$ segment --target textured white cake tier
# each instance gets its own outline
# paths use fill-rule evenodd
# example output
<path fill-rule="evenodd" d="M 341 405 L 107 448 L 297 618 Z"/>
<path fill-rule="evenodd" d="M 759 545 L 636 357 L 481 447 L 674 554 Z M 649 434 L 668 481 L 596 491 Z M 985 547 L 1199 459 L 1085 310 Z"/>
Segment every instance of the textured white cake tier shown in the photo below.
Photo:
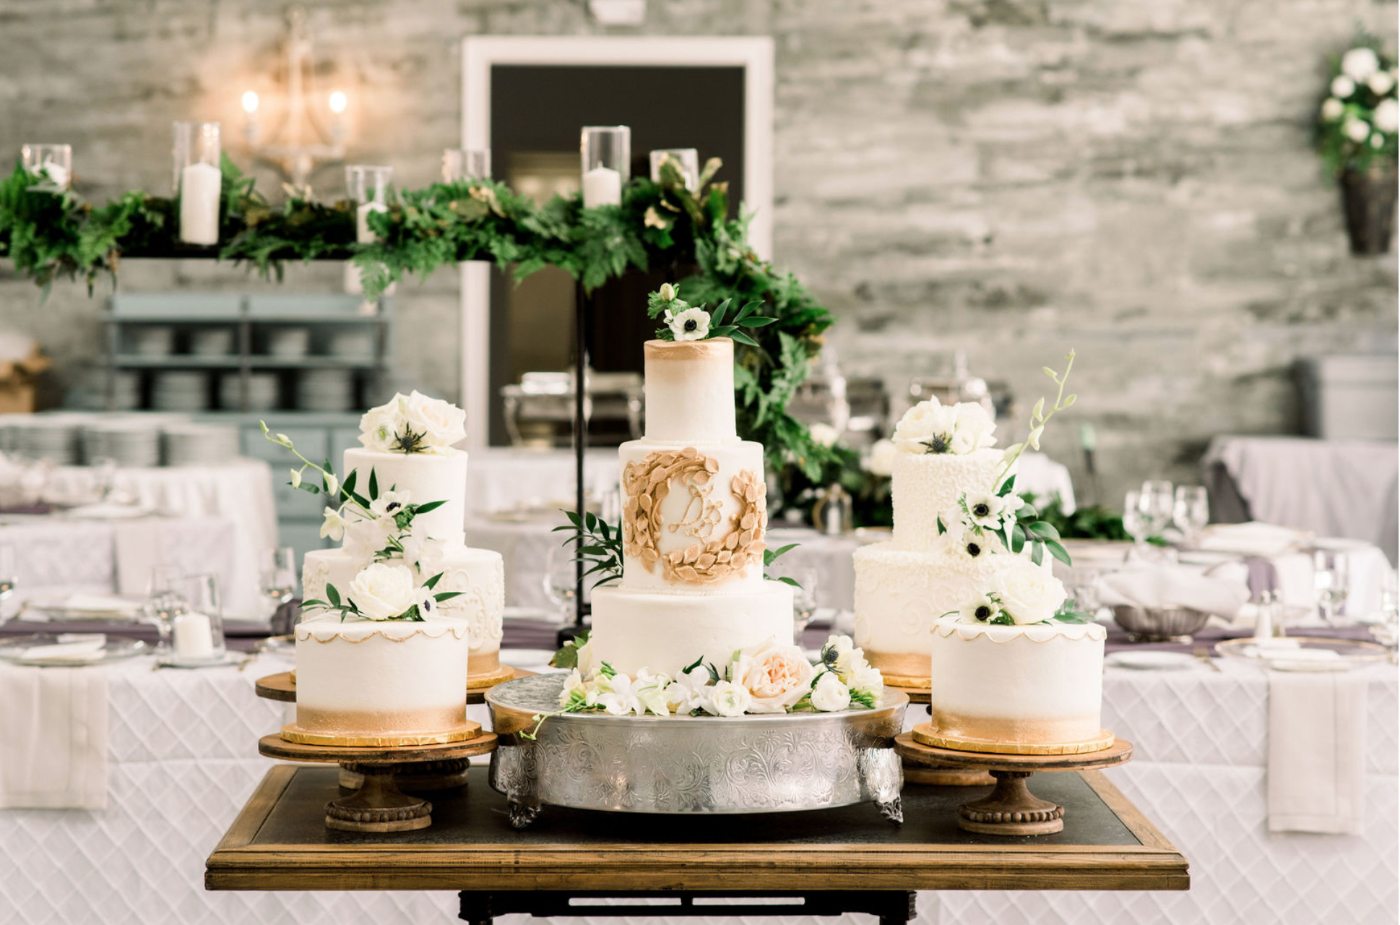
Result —
<path fill-rule="evenodd" d="M 703 597 L 637 592 L 622 588 L 601 587 L 593 592 L 591 651 L 594 666 L 606 661 L 619 671 L 633 676 L 642 668 L 674 675 L 701 656 L 719 666 L 737 649 L 758 645 L 772 638 L 785 645 L 793 642 L 792 588 L 778 581 L 763 581 L 758 587 Z"/>
<path fill-rule="evenodd" d="M 392 488 L 409 493 L 409 502 L 416 504 L 443 501 L 443 506 L 415 517 L 415 524 L 423 527 L 431 537 L 453 545 L 463 543 L 465 516 L 465 498 L 467 482 L 467 453 L 452 450 L 449 455 L 388 453 L 353 447 L 344 452 L 344 477 L 351 471 L 357 472 L 356 493 L 367 497 L 371 468 L 376 473 L 378 486 L 381 493 Z"/>
<path fill-rule="evenodd" d="M 962 737 L 1034 744 L 1062 744 L 1095 739 L 1100 733 L 1105 628 L 1097 624 L 1005 626 L 960 623 L 955 617 L 939 621 L 931 636 L 931 716 L 935 732 Z"/>
<path fill-rule="evenodd" d="M 972 559 L 960 548 L 946 542 L 932 551 L 900 550 L 892 540 L 860 548 L 854 554 L 855 582 L 855 645 L 864 648 L 872 664 L 895 675 L 920 678 L 927 673 L 932 628 L 936 620 L 971 599 L 998 567 L 998 557 L 987 553 Z"/>
<path fill-rule="evenodd" d="M 693 443 L 659 443 L 651 440 L 629 441 L 619 447 L 620 472 L 625 472 L 629 463 L 640 464 L 652 452 L 678 451 L 692 446 L 703 456 L 715 459 L 719 466 L 711 480 L 713 487 L 709 498 L 719 504 L 720 523 L 711 532 L 695 537 L 669 527 L 681 523 L 692 500 L 688 489 L 677 480 L 672 480 L 671 489 L 661 503 L 663 527 L 656 546 L 663 557 L 666 553 L 723 536 L 735 528 L 734 520 L 740 508 L 740 500 L 733 495 L 730 483 L 743 470 L 753 471 L 758 481 L 763 482 L 763 447 L 760 443 L 736 440 L 723 445 L 708 445 Z M 711 584 L 697 584 L 669 581 L 664 576 L 663 562 L 654 562 L 650 571 L 639 558 L 624 555 L 624 587 L 633 591 L 662 590 L 676 594 L 699 595 L 725 594 L 740 588 L 756 588 L 763 583 L 761 561 L 743 571 Z"/>
<path fill-rule="evenodd" d="M 644 344 L 645 434 L 649 440 L 687 444 L 718 444 L 736 439 L 733 358 L 733 342 L 728 338 L 712 338 L 707 340 L 674 343 L 656 340 Z"/>
<path fill-rule="evenodd" d="M 317 731 L 370 734 L 435 732 L 464 722 L 469 656 L 469 633 L 465 621 L 443 618 L 425 622 L 342 621 L 329 616 L 301 622 L 296 628 L 296 674 L 298 725 Z"/>
<path fill-rule="evenodd" d="M 500 646 L 504 605 L 504 572 L 502 555 L 493 551 L 474 549 L 459 545 L 446 547 L 436 568 L 444 574 L 435 590 L 463 592 L 439 605 L 442 617 L 460 619 L 468 630 L 472 657 L 489 656 L 492 663 Z M 344 599 L 351 580 L 367 563 L 357 561 L 342 549 L 313 550 L 305 555 L 302 582 L 304 598 L 325 600 L 325 586 L 332 583 Z M 415 569 L 415 579 L 418 583 L 433 576 L 420 574 Z"/>
<path fill-rule="evenodd" d="M 892 478 L 893 541 L 899 548 L 925 550 L 933 549 L 939 542 L 937 520 L 941 514 L 950 530 L 962 518 L 958 502 L 963 492 L 992 491 L 1003 456 L 1000 450 L 984 449 L 966 455 L 897 453 L 894 458 Z"/>

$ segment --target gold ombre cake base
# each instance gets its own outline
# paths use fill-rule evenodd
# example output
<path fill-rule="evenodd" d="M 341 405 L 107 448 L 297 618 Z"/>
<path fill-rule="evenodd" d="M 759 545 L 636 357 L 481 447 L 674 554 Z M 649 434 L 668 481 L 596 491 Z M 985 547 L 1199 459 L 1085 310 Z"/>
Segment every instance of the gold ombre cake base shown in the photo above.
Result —
<path fill-rule="evenodd" d="M 499 665 L 480 674 L 469 674 L 467 680 L 467 690 L 481 690 L 512 679 L 516 676 L 516 669 L 509 666 Z"/>
<path fill-rule="evenodd" d="M 294 723 L 284 726 L 280 733 L 281 738 L 287 741 L 300 744 L 345 747 L 394 747 L 436 745 L 465 741 L 475 738 L 481 733 L 481 724 L 470 721 L 466 721 L 457 727 L 436 733 L 398 734 L 338 734 L 305 730 Z"/>
<path fill-rule="evenodd" d="M 931 677 L 904 676 L 882 672 L 885 685 L 903 689 L 927 691 L 931 688 Z"/>
<path fill-rule="evenodd" d="M 920 653 L 888 653 L 877 650 L 865 649 L 865 655 L 870 665 L 880 671 L 886 683 L 897 687 L 925 690 L 931 688 L 930 667 L 930 656 L 927 651 Z"/>
<path fill-rule="evenodd" d="M 969 752 L 1012 755 L 1079 755 L 1102 751 L 1113 746 L 1116 737 L 1110 732 L 1102 729 L 1100 736 L 1094 739 L 1067 743 L 1021 743 L 1002 740 L 975 739 L 937 733 L 929 722 L 914 726 L 912 737 L 919 743 L 933 747 Z"/>

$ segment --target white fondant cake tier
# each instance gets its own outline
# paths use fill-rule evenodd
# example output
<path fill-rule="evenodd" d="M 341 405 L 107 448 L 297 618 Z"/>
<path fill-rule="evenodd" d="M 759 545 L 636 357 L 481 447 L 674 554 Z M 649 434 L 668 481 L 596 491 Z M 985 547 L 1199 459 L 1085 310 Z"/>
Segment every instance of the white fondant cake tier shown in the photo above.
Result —
<path fill-rule="evenodd" d="M 855 582 L 855 645 L 864 649 L 869 663 L 889 675 L 906 678 L 928 677 L 932 627 L 938 619 L 969 601 L 1001 564 L 998 557 L 987 552 L 975 558 L 948 542 L 930 551 L 907 550 L 889 541 L 860 548 L 854 554 Z"/>
<path fill-rule="evenodd" d="M 595 666 L 606 660 L 616 670 L 633 676 L 642 668 L 674 675 L 701 656 L 719 667 L 738 649 L 758 645 L 772 638 L 785 645 L 793 642 L 792 588 L 778 581 L 763 581 L 758 587 L 704 597 L 635 591 L 624 588 L 602 587 L 593 592 L 593 620 L 590 651 Z"/>
<path fill-rule="evenodd" d="M 342 623 L 337 615 L 303 621 L 296 628 L 296 724 L 303 731 L 332 735 L 398 735 L 442 733 L 465 723 L 466 691 L 469 666 L 469 635 L 466 621 L 448 618 L 417 622 L 351 620 Z"/>
<path fill-rule="evenodd" d="M 939 621 L 931 635 L 931 727 L 937 735 L 1023 745 L 1055 745 L 1091 741 L 1100 736 L 1104 643 L 1107 632 L 1098 624 L 1040 624 L 1013 626 L 962 623 L 954 617 Z"/>
<path fill-rule="evenodd" d="M 499 666 L 499 650 L 502 634 L 504 603 L 504 571 L 502 555 L 493 551 L 474 549 L 459 545 L 446 547 L 432 564 L 427 575 L 414 570 L 415 583 L 420 583 L 440 571 L 444 575 L 434 590 L 463 592 L 457 597 L 441 602 L 439 606 L 441 617 L 460 619 L 467 628 L 473 669 L 477 674 L 488 673 Z M 304 598 L 325 600 L 325 586 L 332 583 L 344 599 L 348 587 L 360 569 L 369 563 L 359 561 L 341 549 L 308 551 L 304 561 L 302 585 Z M 393 560 L 393 564 L 402 564 L 401 560 Z"/>
<path fill-rule="evenodd" d="M 662 528 L 655 538 L 655 548 L 662 556 L 697 544 L 702 545 L 740 529 L 737 521 L 742 502 L 732 491 L 733 480 L 743 472 L 750 472 L 761 484 L 764 476 L 763 446 L 759 443 L 747 441 L 716 445 L 689 443 L 661 443 L 649 439 L 623 443 L 619 449 L 621 480 L 626 501 L 626 472 L 628 465 L 641 466 L 652 453 L 673 454 L 691 447 L 703 458 L 713 459 L 718 467 L 708 475 L 707 485 L 694 488 L 709 491 L 699 499 L 691 493 L 692 487 L 683 476 L 674 476 L 660 505 Z M 761 552 L 756 562 L 717 581 L 702 583 L 668 580 L 663 561 L 653 562 L 650 569 L 637 557 L 624 555 L 624 588 L 637 591 L 662 590 L 680 594 L 707 595 L 726 593 L 741 587 L 756 588 L 763 583 Z M 685 526 L 686 522 L 705 518 L 707 502 L 715 516 L 707 529 Z"/>
<path fill-rule="evenodd" d="M 377 484 L 381 494 L 391 488 L 408 492 L 410 503 L 423 504 L 435 501 L 444 502 L 440 508 L 416 516 L 414 525 L 421 525 L 430 537 L 452 544 L 462 544 L 464 535 L 466 486 L 468 458 L 466 453 L 458 451 L 445 455 L 421 453 L 410 454 L 382 452 L 361 448 L 352 448 L 344 452 L 344 473 L 357 472 L 355 492 L 367 498 L 371 470 L 375 471 Z"/>
<path fill-rule="evenodd" d="M 963 492 L 994 491 L 994 481 L 1002 463 L 1003 452 L 992 449 L 981 449 L 965 455 L 897 453 L 894 458 L 892 477 L 893 541 L 901 549 L 930 550 L 939 544 L 938 519 L 941 515 L 947 527 L 952 528 L 962 517 L 958 502 Z"/>
<path fill-rule="evenodd" d="M 718 444 L 736 441 L 733 340 L 720 337 L 697 341 L 684 342 L 648 341 L 644 346 L 645 380 L 645 435 L 649 440 L 661 442 Z"/>

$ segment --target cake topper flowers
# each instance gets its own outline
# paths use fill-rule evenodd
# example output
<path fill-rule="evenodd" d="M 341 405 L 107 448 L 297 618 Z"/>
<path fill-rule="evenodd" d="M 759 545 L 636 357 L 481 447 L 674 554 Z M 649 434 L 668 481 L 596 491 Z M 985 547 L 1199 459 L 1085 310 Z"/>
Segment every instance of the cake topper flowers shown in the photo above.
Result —
<path fill-rule="evenodd" d="M 700 306 L 692 306 L 679 297 L 679 284 L 666 283 L 648 297 L 648 316 L 663 320 L 663 326 L 657 329 L 656 336 L 659 340 L 680 342 L 719 337 L 728 337 L 739 343 L 757 347 L 757 342 L 743 332 L 741 328 L 756 328 L 774 323 L 777 318 L 759 315 L 754 312 L 764 304 L 760 301 L 748 302 L 731 317 L 728 314 L 733 299 L 726 299 L 710 313 Z"/>
<path fill-rule="evenodd" d="M 899 451 L 914 454 L 945 454 L 965 455 L 995 445 L 995 423 L 981 404 L 968 402 L 942 406 L 936 397 L 919 403 L 909 409 L 897 424 L 892 440 Z"/>
<path fill-rule="evenodd" d="M 377 451 L 409 454 L 422 453 L 448 455 L 458 452 L 452 446 L 465 438 L 464 411 L 443 400 L 429 398 L 415 390 L 408 397 L 398 393 L 389 402 L 371 409 L 362 416 L 360 442 L 365 448 Z"/>

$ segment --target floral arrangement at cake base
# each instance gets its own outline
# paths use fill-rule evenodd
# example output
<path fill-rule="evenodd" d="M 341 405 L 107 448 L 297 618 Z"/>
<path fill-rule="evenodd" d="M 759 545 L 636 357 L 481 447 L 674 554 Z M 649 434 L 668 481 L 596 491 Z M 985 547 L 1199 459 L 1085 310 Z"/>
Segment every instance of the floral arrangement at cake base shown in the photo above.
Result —
<path fill-rule="evenodd" d="M 854 708 L 875 708 L 884 687 L 883 678 L 847 636 L 831 636 L 822 647 L 818 663 L 810 663 L 799 646 L 768 643 L 736 651 L 722 667 L 698 659 L 675 677 L 642 669 L 634 677 L 615 671 L 606 661 L 595 665 L 586 633 L 565 646 L 550 664 L 571 669 L 559 697 L 560 711 L 534 716 L 535 729 L 524 736 L 532 739 L 545 719 L 569 713 L 599 712 L 617 716 L 634 715 L 740 716 L 746 714 L 777 714 L 799 712 L 837 712 Z"/>

